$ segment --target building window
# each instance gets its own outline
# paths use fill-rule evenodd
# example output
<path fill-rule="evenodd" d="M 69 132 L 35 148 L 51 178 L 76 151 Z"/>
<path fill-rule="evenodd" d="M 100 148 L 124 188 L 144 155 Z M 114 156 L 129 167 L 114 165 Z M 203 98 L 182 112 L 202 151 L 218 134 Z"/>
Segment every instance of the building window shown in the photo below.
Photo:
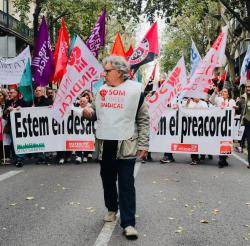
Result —
<path fill-rule="evenodd" d="M 8 13 L 8 0 L 3 0 L 3 12 Z"/>

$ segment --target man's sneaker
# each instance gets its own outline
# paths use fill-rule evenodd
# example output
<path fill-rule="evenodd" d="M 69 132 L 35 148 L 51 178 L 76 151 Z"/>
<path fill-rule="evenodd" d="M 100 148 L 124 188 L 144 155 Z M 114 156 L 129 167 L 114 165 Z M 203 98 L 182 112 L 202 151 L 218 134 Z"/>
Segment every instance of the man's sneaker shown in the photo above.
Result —
<path fill-rule="evenodd" d="M 88 162 L 88 158 L 87 157 L 83 157 L 83 162 L 86 163 Z"/>
<path fill-rule="evenodd" d="M 136 229 L 132 226 L 127 226 L 124 230 L 124 235 L 125 235 L 127 239 L 134 240 L 136 240 L 138 237 L 138 233 Z"/>
<path fill-rule="evenodd" d="M 116 220 L 116 212 L 110 211 L 104 216 L 104 221 L 107 222 L 112 222 Z"/>
<path fill-rule="evenodd" d="M 146 162 L 147 161 L 143 158 L 142 160 L 141 158 L 141 163 L 145 164 Z"/>
<path fill-rule="evenodd" d="M 193 161 L 189 164 L 192 165 L 198 165 L 199 163 L 199 161 L 197 160 L 191 160 Z"/>
<path fill-rule="evenodd" d="M 242 153 L 243 153 L 243 150 L 241 146 L 237 146 L 239 147 L 236 147 L 237 152 Z"/>
<path fill-rule="evenodd" d="M 17 161 L 15 165 L 17 165 L 15 166 L 19 168 L 23 167 L 23 163 L 21 161 Z"/>
<path fill-rule="evenodd" d="M 65 161 L 64 158 L 62 158 L 59 160 L 59 164 L 64 164 Z"/>
<path fill-rule="evenodd" d="M 170 163 L 168 161 L 170 160 L 166 157 L 163 157 L 160 161 L 161 164 Z"/>
<path fill-rule="evenodd" d="M 168 163 L 175 162 L 175 159 L 167 159 L 165 163 Z"/>
<path fill-rule="evenodd" d="M 76 164 L 80 164 L 82 162 L 82 158 L 78 156 L 77 155 L 75 159 L 76 163 Z"/>
<path fill-rule="evenodd" d="M 250 164 L 249 165 L 248 163 L 247 168 L 250 169 Z"/>
<path fill-rule="evenodd" d="M 37 164 L 43 164 L 44 159 L 43 158 L 39 158 L 36 163 Z"/>

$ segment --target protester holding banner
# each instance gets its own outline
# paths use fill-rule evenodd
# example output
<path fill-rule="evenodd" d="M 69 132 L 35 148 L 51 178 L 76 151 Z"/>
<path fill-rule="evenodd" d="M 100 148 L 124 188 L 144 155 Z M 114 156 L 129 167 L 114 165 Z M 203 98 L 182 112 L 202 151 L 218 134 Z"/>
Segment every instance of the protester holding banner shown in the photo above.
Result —
<path fill-rule="evenodd" d="M 37 88 L 36 86 L 35 93 L 34 106 L 36 107 L 40 107 L 52 105 L 52 101 L 45 97 L 44 92 L 44 88 L 43 88 L 39 86 Z"/>
<path fill-rule="evenodd" d="M 51 105 L 52 105 L 52 101 L 45 97 L 44 92 L 44 88 L 39 86 L 37 87 L 36 87 L 35 91 L 34 106 L 37 107 L 45 107 Z M 38 157 L 37 164 L 47 164 L 47 162 L 46 153 L 38 153 L 37 155 Z"/>
<path fill-rule="evenodd" d="M 10 100 L 6 102 L 3 117 L 7 122 L 4 129 L 4 133 L 10 134 L 11 138 L 11 146 L 12 158 L 14 162 L 14 164 L 18 167 L 22 167 L 23 165 L 23 161 L 22 163 L 23 157 L 23 156 L 15 154 L 15 152 L 13 144 L 12 134 L 11 130 L 10 113 L 12 110 L 17 109 L 21 107 L 25 107 L 26 105 L 26 103 L 21 99 L 19 99 L 19 93 L 18 89 L 16 89 L 12 88 L 11 90 L 10 88 Z"/>
<path fill-rule="evenodd" d="M 107 222 L 115 221 L 118 208 L 118 196 L 116 183 L 118 175 L 119 202 L 119 206 L 121 218 L 121 227 L 124 228 L 124 234 L 129 239 L 137 239 L 138 233 L 134 227 L 135 223 L 136 202 L 135 199 L 134 172 L 136 157 L 146 158 L 149 142 L 149 118 L 147 108 L 141 88 L 141 84 L 135 82 L 128 79 L 130 67 L 124 58 L 117 56 L 111 56 L 104 59 L 103 64 L 105 71 L 106 84 L 101 87 L 91 108 L 84 108 L 83 115 L 87 118 L 97 118 L 96 141 L 96 147 L 97 157 L 100 161 L 101 167 L 101 176 L 103 184 L 105 205 L 109 211 L 103 219 Z"/>
<path fill-rule="evenodd" d="M 243 124 L 245 127 L 245 132 L 247 141 L 248 149 L 248 163 L 247 168 L 250 168 L 250 80 L 247 80 L 246 85 L 246 94 L 244 94 L 245 99 L 245 103 L 244 108 L 242 122 L 243 120 Z"/>
<path fill-rule="evenodd" d="M 191 99 L 187 105 L 187 108 L 198 109 L 207 109 L 208 107 L 208 106 L 205 101 L 200 100 L 200 98 L 193 98 L 192 101 Z M 200 159 L 205 159 L 203 158 L 206 156 L 202 155 L 199 159 L 199 155 L 197 154 L 191 154 L 191 156 L 192 162 L 189 164 L 194 165 L 198 165 L 200 161 Z"/>
<path fill-rule="evenodd" d="M 229 94 L 227 89 L 226 88 L 222 89 L 221 94 L 221 96 L 218 96 L 218 88 L 216 87 L 214 87 L 214 92 L 210 98 L 210 102 L 216 106 L 222 108 L 220 109 L 229 108 L 236 108 L 236 104 L 235 100 L 229 98 Z M 224 156 L 220 155 L 219 158 L 218 166 L 219 168 L 223 168 L 224 166 L 228 166 L 228 162 L 226 160 L 227 156 Z"/>
<path fill-rule="evenodd" d="M 75 158 L 76 164 L 80 164 L 83 160 L 84 163 L 86 163 L 88 162 L 88 158 L 92 158 L 92 152 L 90 151 L 84 151 L 82 154 L 82 151 L 76 151 L 76 160 Z M 81 97 L 79 101 L 79 107 L 83 109 L 87 107 L 88 107 L 92 106 L 90 104 L 90 97 L 88 93 L 86 92 L 83 93 L 84 96 Z"/>

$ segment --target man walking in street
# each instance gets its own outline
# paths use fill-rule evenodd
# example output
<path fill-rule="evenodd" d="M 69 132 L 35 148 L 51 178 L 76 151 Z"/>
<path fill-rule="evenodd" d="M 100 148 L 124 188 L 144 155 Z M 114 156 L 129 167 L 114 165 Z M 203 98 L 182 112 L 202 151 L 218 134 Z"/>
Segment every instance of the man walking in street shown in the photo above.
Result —
<path fill-rule="evenodd" d="M 149 143 L 149 118 L 147 108 L 141 88 L 141 84 L 128 79 L 128 75 L 130 70 L 130 66 L 124 58 L 117 56 L 111 56 L 104 59 L 103 64 L 105 72 L 105 78 L 106 82 L 97 93 L 95 102 L 89 107 L 84 109 L 83 114 L 85 118 L 97 120 L 96 139 L 96 147 L 97 157 L 100 161 L 101 168 L 100 172 L 103 184 L 105 205 L 109 212 L 104 216 L 104 221 L 109 222 L 115 221 L 119 205 L 121 223 L 125 236 L 129 239 L 137 239 L 138 233 L 135 228 L 136 196 L 134 182 L 134 168 L 137 155 L 142 159 L 146 157 Z M 119 200 L 116 183 L 118 177 L 118 182 Z"/>
<path fill-rule="evenodd" d="M 250 168 L 250 80 L 247 80 L 246 85 L 246 93 L 243 95 L 245 99 L 244 101 L 245 105 L 243 107 L 243 115 L 242 120 L 243 124 L 245 127 L 245 132 L 247 141 L 248 151 L 248 163 L 247 168 Z"/>

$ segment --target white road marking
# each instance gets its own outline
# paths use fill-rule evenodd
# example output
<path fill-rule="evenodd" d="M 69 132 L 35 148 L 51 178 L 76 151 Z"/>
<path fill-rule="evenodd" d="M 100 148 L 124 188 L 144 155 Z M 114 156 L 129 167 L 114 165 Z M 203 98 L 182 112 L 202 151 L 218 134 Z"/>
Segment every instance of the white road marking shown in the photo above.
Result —
<path fill-rule="evenodd" d="M 248 161 L 247 161 L 235 153 L 233 151 L 232 156 L 233 156 L 237 159 L 244 163 L 244 164 L 248 165 Z"/>
<path fill-rule="evenodd" d="M 94 244 L 94 246 L 107 246 L 109 242 L 114 230 L 118 220 L 120 216 L 120 214 L 118 210 L 116 221 L 113 222 L 109 222 L 105 223 Z M 139 162 L 138 161 L 135 165 L 134 173 L 134 177 L 136 177 L 138 173 L 141 166 L 141 163 Z"/>
<path fill-rule="evenodd" d="M 10 171 L 1 175 L 0 176 L 0 181 L 2 181 L 16 175 L 24 171 L 21 171 L 23 170 L 19 171 Z"/>

